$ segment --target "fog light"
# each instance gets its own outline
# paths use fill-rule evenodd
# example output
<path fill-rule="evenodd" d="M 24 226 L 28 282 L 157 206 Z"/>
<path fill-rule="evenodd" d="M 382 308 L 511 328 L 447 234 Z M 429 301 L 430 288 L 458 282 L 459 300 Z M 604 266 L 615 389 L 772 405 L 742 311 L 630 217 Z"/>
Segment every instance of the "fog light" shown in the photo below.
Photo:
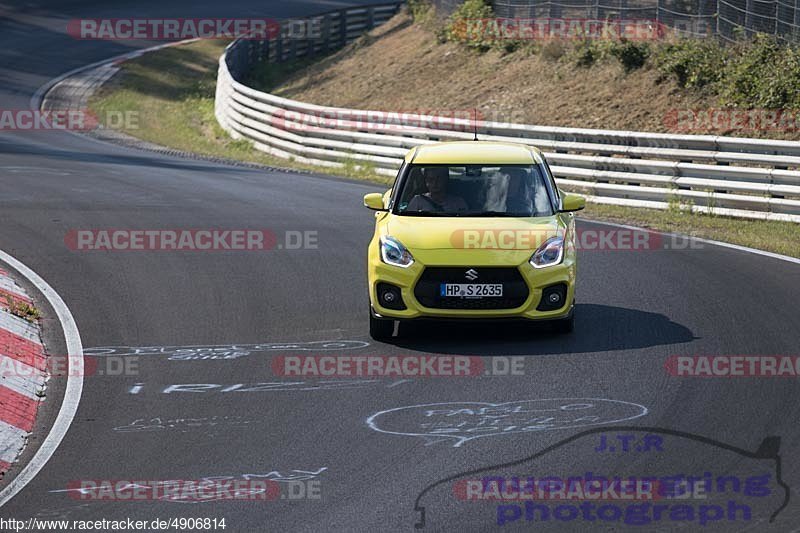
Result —
<path fill-rule="evenodd" d="M 542 291 L 542 296 L 539 305 L 537 306 L 537 310 L 542 311 L 554 311 L 562 308 L 566 302 L 567 292 L 567 285 L 563 283 L 559 283 L 545 288 Z"/>
<path fill-rule="evenodd" d="M 400 288 L 394 285 L 383 282 L 379 282 L 376 287 L 377 291 L 378 300 L 382 306 L 388 309 L 401 310 L 405 310 L 406 307 L 403 301 Z"/>

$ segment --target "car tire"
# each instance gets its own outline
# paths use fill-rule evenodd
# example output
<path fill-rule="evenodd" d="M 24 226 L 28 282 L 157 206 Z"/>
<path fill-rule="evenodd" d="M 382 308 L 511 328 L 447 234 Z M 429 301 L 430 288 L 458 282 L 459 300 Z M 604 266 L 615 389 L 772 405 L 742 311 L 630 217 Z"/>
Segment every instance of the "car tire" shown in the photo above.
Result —
<path fill-rule="evenodd" d="M 369 324 L 369 333 L 371 338 L 377 341 L 385 340 L 391 338 L 394 330 L 394 320 L 379 319 L 373 316 L 370 311 Z"/>
<path fill-rule="evenodd" d="M 573 309 L 570 313 L 570 315 L 566 318 L 554 321 L 554 329 L 557 333 L 562 334 L 568 334 L 573 332 L 574 328 L 575 321 L 575 317 L 574 306 Z"/>

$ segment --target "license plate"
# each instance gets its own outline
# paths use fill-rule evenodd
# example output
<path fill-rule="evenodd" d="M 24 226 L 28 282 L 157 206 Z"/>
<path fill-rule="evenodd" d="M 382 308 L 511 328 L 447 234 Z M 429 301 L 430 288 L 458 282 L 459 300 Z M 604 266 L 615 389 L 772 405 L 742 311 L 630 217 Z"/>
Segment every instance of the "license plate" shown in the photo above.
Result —
<path fill-rule="evenodd" d="M 454 284 L 442 283 L 440 286 L 440 297 L 467 297 L 471 298 L 494 297 L 503 297 L 503 284 Z"/>

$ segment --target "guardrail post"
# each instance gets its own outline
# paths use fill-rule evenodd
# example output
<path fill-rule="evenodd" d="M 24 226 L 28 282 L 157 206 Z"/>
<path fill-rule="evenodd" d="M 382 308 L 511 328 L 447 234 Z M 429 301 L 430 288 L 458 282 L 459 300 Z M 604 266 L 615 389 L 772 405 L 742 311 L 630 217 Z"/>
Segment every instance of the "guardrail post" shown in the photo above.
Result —
<path fill-rule="evenodd" d="M 284 24 L 280 22 L 278 30 L 278 34 L 275 41 L 275 47 L 276 53 L 275 62 L 280 64 L 283 60 L 283 46 Z"/>
<path fill-rule="evenodd" d="M 776 1 L 774 4 L 775 9 L 774 10 L 774 18 L 775 22 L 773 32 L 774 35 L 777 36 L 779 32 L 779 3 Z"/>
<path fill-rule="evenodd" d="M 375 12 L 373 7 L 369 7 L 367 11 L 367 32 L 375 27 Z"/>
<path fill-rule="evenodd" d="M 293 60 L 296 58 L 297 54 L 296 40 L 290 35 L 288 38 L 288 55 L 287 60 Z"/>
<path fill-rule="evenodd" d="M 347 10 L 339 10 L 339 47 L 344 47 L 347 43 Z"/>
<path fill-rule="evenodd" d="M 331 22 L 331 18 L 329 14 L 325 14 L 322 20 L 321 29 L 321 35 L 320 52 L 323 53 L 327 51 L 330 47 L 330 42 L 329 44 L 330 36 Z"/>
<path fill-rule="evenodd" d="M 793 17 L 793 21 L 792 36 L 796 39 L 800 33 L 800 0 L 795 0 L 794 5 Z"/>
<path fill-rule="evenodd" d="M 656 5 L 656 21 L 657 27 L 660 23 L 661 7 L 661 0 L 657 0 Z"/>

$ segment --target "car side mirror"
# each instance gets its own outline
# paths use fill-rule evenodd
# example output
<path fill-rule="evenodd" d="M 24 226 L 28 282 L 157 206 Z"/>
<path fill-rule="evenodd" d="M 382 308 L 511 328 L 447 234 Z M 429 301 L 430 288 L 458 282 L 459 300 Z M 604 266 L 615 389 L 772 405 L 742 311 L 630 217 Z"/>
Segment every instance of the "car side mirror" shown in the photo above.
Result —
<path fill-rule="evenodd" d="M 379 193 L 372 193 L 364 195 L 364 206 L 372 210 L 379 211 L 388 211 L 384 206 L 383 194 Z"/>
<path fill-rule="evenodd" d="M 571 194 L 563 194 L 562 199 L 562 207 L 559 212 L 573 212 L 578 211 L 584 209 L 586 204 L 585 200 L 582 196 Z"/>

